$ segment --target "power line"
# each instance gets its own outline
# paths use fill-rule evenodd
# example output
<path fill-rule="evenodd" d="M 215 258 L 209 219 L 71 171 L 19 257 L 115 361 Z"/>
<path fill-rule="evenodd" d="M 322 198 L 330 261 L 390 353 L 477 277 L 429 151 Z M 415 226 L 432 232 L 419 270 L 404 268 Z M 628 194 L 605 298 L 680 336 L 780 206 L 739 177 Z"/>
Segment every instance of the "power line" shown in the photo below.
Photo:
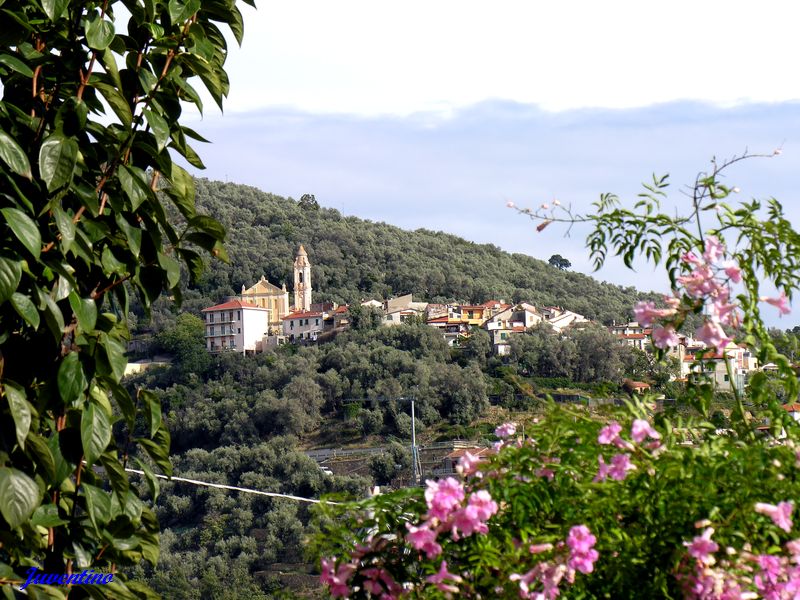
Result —
<path fill-rule="evenodd" d="M 168 477 L 164 475 L 154 474 L 156 478 L 172 481 L 177 481 L 200 486 L 237 491 L 242 492 L 271 497 L 282 498 L 311 503 L 322 503 L 334 505 L 339 505 L 342 503 L 324 500 L 312 499 L 286 494 L 268 492 L 252 489 L 200 481 L 192 479 L 177 477 Z M 145 475 L 144 471 L 128 468 L 124 471 L 140 475 Z"/>

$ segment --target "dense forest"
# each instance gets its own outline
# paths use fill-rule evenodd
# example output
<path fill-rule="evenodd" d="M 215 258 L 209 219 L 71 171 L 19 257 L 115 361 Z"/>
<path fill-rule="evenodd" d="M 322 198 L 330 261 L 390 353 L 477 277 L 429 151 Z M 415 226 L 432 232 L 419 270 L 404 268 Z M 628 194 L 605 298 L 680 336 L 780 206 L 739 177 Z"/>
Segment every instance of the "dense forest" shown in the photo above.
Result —
<path fill-rule="evenodd" d="M 248 186 L 199 179 L 195 181 L 198 208 L 216 217 L 228 230 L 226 247 L 231 260 L 229 265 L 217 260 L 211 263 L 197 291 L 211 302 L 239 292 L 243 284 L 249 286 L 265 275 L 272 283 L 292 285 L 292 265 L 298 244 L 305 244 L 311 264 L 315 300 L 348 303 L 370 298 L 380 299 L 411 292 L 418 299 L 433 302 L 481 302 L 491 299 L 503 299 L 509 302 L 528 301 L 536 305 L 558 305 L 604 323 L 630 319 L 632 306 L 642 295 L 634 289 L 603 283 L 585 275 L 562 270 L 544 261 L 521 254 L 509 254 L 494 246 L 477 244 L 452 235 L 426 230 L 406 231 L 394 226 L 343 216 L 337 210 L 320 207 L 314 200 L 296 201 L 269 194 Z"/>

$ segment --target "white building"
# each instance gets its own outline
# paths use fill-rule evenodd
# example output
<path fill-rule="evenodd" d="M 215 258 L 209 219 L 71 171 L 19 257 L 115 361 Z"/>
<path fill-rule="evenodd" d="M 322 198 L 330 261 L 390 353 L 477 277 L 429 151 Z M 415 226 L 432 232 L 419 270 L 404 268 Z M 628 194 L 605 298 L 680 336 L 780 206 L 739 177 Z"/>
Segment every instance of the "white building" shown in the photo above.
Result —
<path fill-rule="evenodd" d="M 283 318 L 283 332 L 285 337 L 291 342 L 303 340 L 316 340 L 319 334 L 323 332 L 325 313 L 316 311 L 296 311 Z"/>
<path fill-rule="evenodd" d="M 207 349 L 212 352 L 227 349 L 231 349 L 243 353 L 260 351 L 261 342 L 269 328 L 270 310 L 241 300 L 232 300 L 215 306 L 207 308 L 202 311 L 205 323 L 205 335 Z"/>

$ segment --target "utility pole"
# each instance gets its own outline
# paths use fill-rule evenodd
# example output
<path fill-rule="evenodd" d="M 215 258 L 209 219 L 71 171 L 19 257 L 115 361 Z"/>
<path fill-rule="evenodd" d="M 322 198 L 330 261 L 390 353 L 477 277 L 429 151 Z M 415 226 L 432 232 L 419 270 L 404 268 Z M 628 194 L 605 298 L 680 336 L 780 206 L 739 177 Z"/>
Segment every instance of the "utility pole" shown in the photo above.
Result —
<path fill-rule="evenodd" d="M 412 450 L 413 472 L 413 485 L 417 486 L 419 481 L 418 477 L 417 464 L 417 452 L 415 432 L 415 407 L 414 398 L 410 397 L 411 405 L 412 429 Z"/>

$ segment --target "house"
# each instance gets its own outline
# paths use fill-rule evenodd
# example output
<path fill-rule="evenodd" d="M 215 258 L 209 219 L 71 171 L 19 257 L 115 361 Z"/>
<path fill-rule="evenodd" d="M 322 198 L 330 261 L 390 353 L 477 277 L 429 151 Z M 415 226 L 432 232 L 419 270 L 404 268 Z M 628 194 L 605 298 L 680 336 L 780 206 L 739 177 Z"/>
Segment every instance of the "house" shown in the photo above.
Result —
<path fill-rule="evenodd" d="M 288 315 L 283 318 L 283 333 L 289 342 L 293 342 L 305 340 L 311 340 L 315 341 L 324 328 L 323 324 L 325 313 L 318 311 L 296 311 Z"/>
<path fill-rule="evenodd" d="M 589 319 L 579 314 L 572 311 L 562 309 L 559 307 L 548 307 L 547 311 L 542 310 L 542 314 L 545 315 L 546 322 L 551 325 L 556 333 L 563 333 L 567 328 L 571 328 L 585 326 L 590 323 Z"/>
<path fill-rule="evenodd" d="M 494 353 L 502 356 L 510 353 L 510 339 L 512 334 L 519 333 L 524 333 L 526 330 L 523 313 L 525 311 L 516 311 L 513 307 L 509 307 L 499 312 L 485 322 L 483 327 L 489 333 L 493 347 Z"/>
<path fill-rule="evenodd" d="M 731 391 L 735 388 L 743 391 L 749 374 L 758 369 L 757 361 L 750 350 L 743 346 L 732 343 L 728 345 L 723 353 L 707 348 L 699 342 L 694 342 L 692 346 L 687 346 L 681 364 L 681 378 L 703 378 L 713 383 L 718 390 Z"/>
<path fill-rule="evenodd" d="M 452 347 L 459 346 L 462 339 L 469 335 L 469 326 L 459 320 L 452 320 L 446 315 L 426 320 L 427 324 L 438 329 L 443 336 L 448 345 Z"/>
<path fill-rule="evenodd" d="M 270 318 L 270 309 L 235 299 L 202 310 L 205 323 L 205 336 L 207 349 L 212 352 L 227 349 L 231 349 L 243 353 L 260 351 L 262 338 L 268 333 Z"/>
<path fill-rule="evenodd" d="M 428 302 L 417 302 L 413 301 L 412 293 L 401 296 L 387 300 L 383 304 L 383 308 L 385 315 L 383 324 L 389 326 L 405 323 L 417 317 L 425 317 Z"/>

